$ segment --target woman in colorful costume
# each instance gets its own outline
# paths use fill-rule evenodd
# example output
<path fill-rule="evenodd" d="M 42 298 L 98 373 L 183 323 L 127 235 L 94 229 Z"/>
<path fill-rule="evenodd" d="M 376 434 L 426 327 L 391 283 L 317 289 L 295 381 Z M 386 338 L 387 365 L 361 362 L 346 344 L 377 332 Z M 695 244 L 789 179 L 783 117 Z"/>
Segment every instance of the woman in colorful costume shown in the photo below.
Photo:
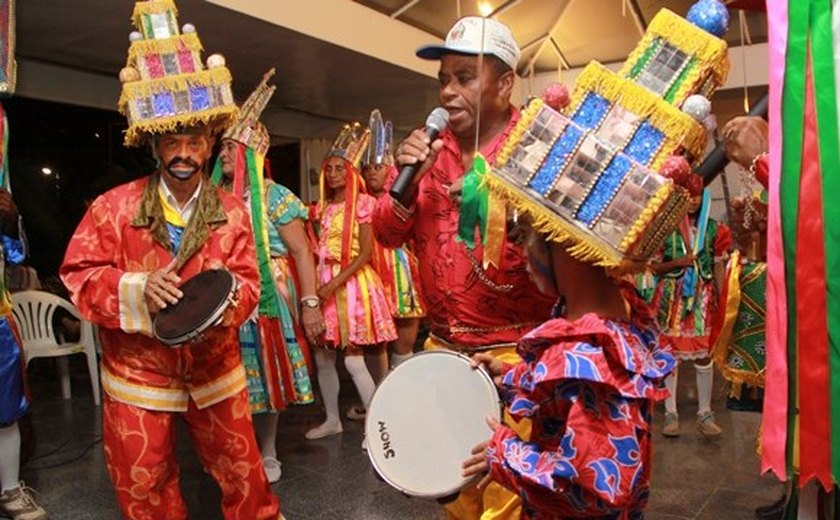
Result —
<path fill-rule="evenodd" d="M 765 327 L 766 307 L 766 263 L 767 183 L 766 168 L 760 168 L 766 156 L 768 125 L 761 117 L 736 117 L 726 125 L 723 132 L 727 157 L 740 165 L 743 172 L 742 178 L 747 194 L 731 201 L 732 225 L 737 249 L 728 263 L 726 279 L 721 295 L 720 316 L 720 331 L 714 344 L 714 359 L 724 378 L 731 382 L 730 398 L 758 402 L 758 389 L 764 389 L 766 345 Z M 759 190 L 755 190 L 755 180 L 759 183 Z M 750 391 L 749 396 L 742 392 L 746 389 Z"/>
<path fill-rule="evenodd" d="M 338 408 L 339 381 L 336 366 L 337 351 L 344 351 L 345 365 L 353 380 L 365 409 L 369 406 L 375 386 L 362 355 L 364 347 L 394 341 L 397 335 L 380 279 L 371 264 L 374 242 L 371 221 L 376 199 L 367 194 L 357 166 L 366 147 L 369 134 L 356 123 L 345 127 L 328 154 L 322 166 L 320 179 L 318 261 L 319 296 L 322 302 L 326 324 L 324 338 L 325 348 L 316 349 L 315 356 L 318 369 L 318 380 L 326 410 L 326 421 L 306 434 L 306 438 L 312 440 L 339 433 L 342 429 Z"/>
<path fill-rule="evenodd" d="M 391 345 L 390 367 L 394 368 L 402 362 L 412 356 L 421 318 L 426 315 L 420 290 L 416 258 L 409 246 L 390 248 L 383 246 L 377 242 L 374 249 L 373 264 L 382 281 L 397 331 L 398 337 Z M 390 121 L 384 122 L 378 110 L 374 110 L 371 115 L 369 125 L 371 138 L 362 168 L 362 173 L 369 194 L 378 199 L 386 193 L 386 186 L 390 185 L 397 173 L 392 152 L 392 126 Z M 374 381 L 378 384 L 387 373 L 389 364 L 384 344 L 379 353 L 372 355 L 373 361 L 367 363 Z"/>
<path fill-rule="evenodd" d="M 273 68 L 265 77 L 241 108 L 238 121 L 226 130 L 212 180 L 215 184 L 223 181 L 238 196 L 243 198 L 249 208 L 257 252 L 257 261 L 260 272 L 261 292 L 258 313 L 242 326 L 239 332 L 243 361 L 248 378 L 249 399 L 266 472 L 269 482 L 277 482 L 282 474 L 276 450 L 278 415 L 289 404 L 308 404 L 314 401 L 309 375 L 309 342 L 315 341 L 325 328 L 316 291 L 315 261 L 305 229 L 308 211 L 301 201 L 287 188 L 272 181 L 264 170 L 270 138 L 259 118 L 276 87 L 266 84 L 274 72 Z M 299 299 L 298 280 L 305 296 Z"/>
<path fill-rule="evenodd" d="M 667 239 L 659 255 L 651 262 L 650 269 L 656 277 L 656 287 L 652 304 L 657 311 L 657 318 L 662 331 L 673 340 L 675 357 L 683 361 L 693 361 L 696 373 L 698 403 L 697 430 L 706 437 L 717 437 L 723 432 L 716 423 L 711 404 L 714 367 L 711 358 L 710 336 L 717 307 L 726 259 L 732 244 L 731 232 L 727 226 L 709 217 L 711 198 L 708 190 L 702 190 L 702 182 L 692 184 L 692 202 L 690 213 Z M 665 402 L 666 416 L 662 434 L 669 437 L 680 436 L 676 396 L 678 371 L 675 370 L 667 380 L 670 395 Z"/>
<path fill-rule="evenodd" d="M 587 197 L 613 199 L 611 204 L 621 208 L 632 220 L 616 221 L 614 213 L 606 212 L 596 225 L 588 227 L 549 198 L 530 187 L 531 172 L 522 166 L 540 154 L 528 148 L 543 125 L 584 131 L 559 114 L 548 110 L 536 99 L 523 112 L 524 131 L 517 128 L 505 147 L 508 151 L 488 176 L 490 189 L 518 211 L 527 231 L 529 271 L 543 293 L 565 300 L 564 315 L 543 323 L 520 340 L 516 349 L 523 361 L 510 366 L 483 352 L 473 356 L 475 366 L 483 364 L 495 378 L 511 415 L 532 420 L 531 438 L 525 439 L 491 416 L 492 439 L 475 447 L 471 458 L 464 462 L 465 476 L 489 472 L 488 478 L 500 483 L 523 498 L 523 518 L 641 518 L 650 492 L 653 403 L 666 397 L 663 380 L 676 367 L 668 338 L 660 333 L 652 313 L 624 277 L 647 267 L 644 251 L 656 251 L 661 234 L 652 230 L 668 231 L 688 209 L 688 191 L 663 177 L 640 167 L 653 188 L 628 181 L 616 194 L 605 181 L 609 174 L 599 172 Z M 588 179 L 566 177 L 561 164 L 546 162 L 557 182 L 565 183 L 566 194 L 576 194 Z M 674 157 L 681 170 L 688 171 L 686 160 Z"/>

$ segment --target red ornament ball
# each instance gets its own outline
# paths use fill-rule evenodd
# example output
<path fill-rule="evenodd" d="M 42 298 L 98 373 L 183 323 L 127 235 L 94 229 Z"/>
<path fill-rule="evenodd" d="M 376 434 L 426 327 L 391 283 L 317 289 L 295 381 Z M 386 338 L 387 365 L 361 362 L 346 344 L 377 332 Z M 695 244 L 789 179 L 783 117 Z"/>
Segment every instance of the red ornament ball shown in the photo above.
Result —
<path fill-rule="evenodd" d="M 551 83 L 543 90 L 542 98 L 547 105 L 553 109 L 559 111 L 568 106 L 570 102 L 570 98 L 568 88 L 564 85 L 560 83 Z"/>
<path fill-rule="evenodd" d="M 688 188 L 687 183 L 689 176 L 691 173 L 691 168 L 686 159 L 682 156 L 676 155 L 672 155 L 667 158 L 660 169 L 660 174 L 673 180 L 675 184 Z"/>

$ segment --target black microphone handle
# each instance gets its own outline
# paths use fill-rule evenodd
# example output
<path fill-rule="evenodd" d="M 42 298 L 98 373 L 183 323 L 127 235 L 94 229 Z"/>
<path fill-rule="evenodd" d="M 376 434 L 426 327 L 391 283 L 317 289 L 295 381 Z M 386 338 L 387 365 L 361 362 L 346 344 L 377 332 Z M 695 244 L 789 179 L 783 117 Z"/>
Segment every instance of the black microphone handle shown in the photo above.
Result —
<path fill-rule="evenodd" d="M 403 166 L 400 170 L 394 182 L 389 191 L 391 197 L 407 207 L 411 202 L 407 200 L 413 180 L 422 163 L 417 163 Z M 431 143 L 438 137 L 439 130 L 432 127 L 427 127 L 424 130 Z"/>
<path fill-rule="evenodd" d="M 725 168 L 729 161 L 725 154 L 725 143 L 721 141 L 717 145 L 707 156 L 695 171 L 704 180 L 704 186 L 708 186 L 723 169 Z M 748 116 L 759 116 L 766 119 L 768 111 L 768 95 L 766 92 L 750 109 Z"/>

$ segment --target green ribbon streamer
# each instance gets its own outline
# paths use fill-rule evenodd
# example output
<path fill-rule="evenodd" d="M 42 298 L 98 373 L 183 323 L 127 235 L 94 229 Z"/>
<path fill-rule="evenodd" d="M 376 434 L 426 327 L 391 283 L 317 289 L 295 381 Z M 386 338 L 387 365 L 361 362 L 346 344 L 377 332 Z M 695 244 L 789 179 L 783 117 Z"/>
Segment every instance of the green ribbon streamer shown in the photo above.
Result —
<path fill-rule="evenodd" d="M 489 190 L 483 181 L 488 169 L 487 160 L 480 154 L 476 154 L 471 168 L 465 175 L 463 179 L 458 230 L 456 240 L 462 242 L 470 249 L 475 249 L 475 228 L 478 226 L 483 244 L 486 232 L 489 202 Z"/>
<path fill-rule="evenodd" d="M 796 245 L 804 122 L 804 101 L 806 58 L 808 39 L 808 16 L 810 1 L 789 0 L 788 13 L 789 20 L 785 72 L 785 80 L 782 98 L 782 123 L 783 135 L 782 158 L 782 172 L 780 184 L 780 203 L 783 246 L 785 258 L 785 277 L 787 289 L 787 334 L 789 407 L 788 414 L 786 459 L 788 474 L 793 470 L 794 431 L 797 403 L 797 388 L 796 293 Z"/>
<path fill-rule="evenodd" d="M 265 240 L 265 215 L 263 207 L 264 202 L 259 190 L 259 176 L 262 172 L 257 171 L 254 150 L 245 146 L 247 174 L 249 181 L 251 217 L 260 277 L 260 297 L 258 310 L 259 315 L 271 318 L 279 318 L 280 314 L 278 297 L 270 264 L 270 259 L 268 245 Z M 216 186 L 222 182 L 223 175 L 221 167 L 221 161 L 217 159 L 211 179 Z"/>
<path fill-rule="evenodd" d="M 827 198 L 840 193 L 840 156 L 838 152 L 837 99 L 834 59 L 831 2 L 817 1 L 812 3 L 811 17 L 812 33 L 812 55 L 821 169 L 821 179 L 823 198 L 823 217 L 824 221 L 827 300 L 827 319 L 829 338 L 829 360 L 831 433 L 831 472 L 835 480 L 840 477 L 840 279 L 837 275 L 840 271 L 840 207 Z"/>

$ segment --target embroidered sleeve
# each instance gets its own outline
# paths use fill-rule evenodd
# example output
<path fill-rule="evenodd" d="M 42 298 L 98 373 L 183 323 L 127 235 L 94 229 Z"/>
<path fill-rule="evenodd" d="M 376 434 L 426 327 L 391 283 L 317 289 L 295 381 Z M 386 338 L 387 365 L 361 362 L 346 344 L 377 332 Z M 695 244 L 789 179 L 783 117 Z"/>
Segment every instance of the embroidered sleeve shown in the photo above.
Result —
<path fill-rule="evenodd" d="M 230 233 L 230 242 L 231 246 L 224 259 L 225 267 L 237 277 L 239 298 L 233 318 L 234 326 L 238 327 L 250 317 L 259 300 L 260 289 L 259 288 L 260 282 L 254 242 L 249 219 L 245 211 L 245 207 L 240 204 L 228 212 L 229 225 L 225 227 L 224 233 Z"/>
<path fill-rule="evenodd" d="M 307 220 L 309 212 L 307 208 L 299 198 L 286 187 L 275 183 L 270 183 L 267 189 L 268 209 L 271 222 L 276 226 L 286 225 L 295 219 Z"/>

